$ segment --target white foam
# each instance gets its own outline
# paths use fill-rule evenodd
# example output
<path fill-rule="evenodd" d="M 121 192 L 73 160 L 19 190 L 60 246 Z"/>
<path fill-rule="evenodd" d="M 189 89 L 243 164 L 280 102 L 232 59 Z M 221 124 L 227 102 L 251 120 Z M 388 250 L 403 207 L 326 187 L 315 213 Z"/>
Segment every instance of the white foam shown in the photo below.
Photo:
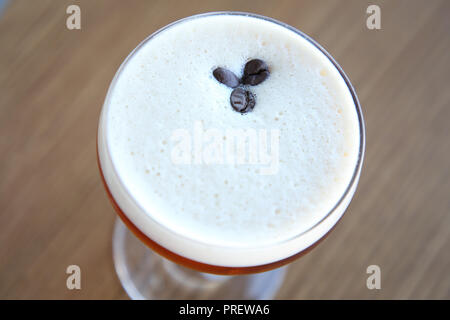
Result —
<path fill-rule="evenodd" d="M 332 215 L 328 215 L 347 190 L 354 175 L 360 149 L 360 127 L 355 103 L 345 81 L 331 61 L 307 40 L 291 30 L 269 21 L 241 15 L 209 15 L 187 20 L 174 24 L 147 41 L 135 51 L 122 67 L 111 87 L 101 115 L 99 131 L 99 153 L 104 175 L 113 195 L 130 220 L 151 238 L 170 250 L 194 260 L 217 265 L 232 266 L 256 265 L 276 261 L 302 250 L 316 241 L 333 226 L 343 213 L 356 187 L 357 177 L 342 204 Z M 262 166 L 253 164 L 234 165 L 224 164 L 174 164 L 170 155 L 176 143 L 172 138 L 174 131 L 181 129 L 193 133 L 196 122 L 206 129 L 252 129 L 279 130 L 279 169 L 275 175 L 263 175 L 258 173 Z M 245 62 L 252 58 L 260 58 L 268 63 L 271 75 L 263 84 L 249 88 L 258 98 L 253 112 L 243 115 L 233 111 L 229 103 L 231 89 L 217 82 L 212 76 L 212 70 L 218 66 L 226 67 L 240 76 Z"/>

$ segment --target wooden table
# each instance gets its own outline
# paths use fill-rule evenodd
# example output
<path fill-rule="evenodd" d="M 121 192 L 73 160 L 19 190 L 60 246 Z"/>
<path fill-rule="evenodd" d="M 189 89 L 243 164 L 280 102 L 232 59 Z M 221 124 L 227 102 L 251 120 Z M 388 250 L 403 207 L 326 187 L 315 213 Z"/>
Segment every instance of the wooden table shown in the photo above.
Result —
<path fill-rule="evenodd" d="M 0 298 L 127 299 L 112 265 L 111 238 L 115 216 L 101 184 L 96 164 L 95 142 L 98 117 L 109 83 L 124 57 L 146 36 L 170 22 L 200 12 L 223 10 L 249 11 L 273 17 L 299 28 L 317 40 L 336 58 L 353 82 L 363 107 L 367 129 L 367 151 L 360 185 L 346 215 L 333 233 L 310 254 L 291 264 L 287 279 L 277 297 L 281 299 L 331 299 L 346 298 L 367 299 L 450 298 L 450 1 L 287 1 L 83 1 L 76 2 L 81 8 L 81 30 L 67 30 L 66 25 L 66 8 L 75 1 L 21 1 L 10 2 L 0 20 Z M 66 266 L 78 264 L 82 271 L 82 290 L 66 289 Z M 369 30 L 366 26 L 368 4 L 378 4 L 381 8 L 381 30 Z M 366 267 L 379 264 L 382 274 L 381 290 L 368 290 Z"/>

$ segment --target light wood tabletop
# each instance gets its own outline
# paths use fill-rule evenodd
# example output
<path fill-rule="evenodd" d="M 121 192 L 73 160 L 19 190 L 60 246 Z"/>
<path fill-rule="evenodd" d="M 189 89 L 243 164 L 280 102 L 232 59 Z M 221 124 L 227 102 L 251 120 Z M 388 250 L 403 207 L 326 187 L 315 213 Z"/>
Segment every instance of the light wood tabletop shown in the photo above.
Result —
<path fill-rule="evenodd" d="M 202 12 L 228 10 L 254 12 L 286 22 L 311 36 L 333 55 L 352 81 L 361 102 L 366 122 L 367 144 L 365 161 L 359 186 L 347 213 L 329 237 L 310 253 L 290 265 L 285 282 L 277 295 L 277 299 L 450 299 L 450 0 L 418 1 L 324 1 L 240 1 L 182 1 L 36 1 L 19 0 L 8 3 L 0 18 L 0 299 L 128 299 L 113 268 L 111 236 L 116 217 L 103 188 L 96 163 L 96 132 L 99 113 L 109 84 L 121 62 L 140 41 L 161 27 L 180 18 Z M 79 265 L 82 271 L 82 290 L 68 290 L 66 286 L 66 267 L 73 264 Z M 66 29 L 66 7 L 75 3 L 81 7 L 81 30 Z M 371 4 L 378 4 L 381 10 L 381 30 L 368 30 L 366 9 Z M 381 270 L 381 290 L 369 290 L 366 285 L 368 265 L 378 265 Z"/>

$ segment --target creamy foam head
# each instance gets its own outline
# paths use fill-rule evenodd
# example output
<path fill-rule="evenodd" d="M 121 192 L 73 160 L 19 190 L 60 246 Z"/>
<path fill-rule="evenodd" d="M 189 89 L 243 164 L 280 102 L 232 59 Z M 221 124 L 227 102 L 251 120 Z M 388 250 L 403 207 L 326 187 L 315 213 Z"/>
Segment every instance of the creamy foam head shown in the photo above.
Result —
<path fill-rule="evenodd" d="M 137 49 L 122 67 L 111 87 L 101 116 L 99 136 L 100 159 L 108 186 L 124 212 L 133 223 L 151 238 L 172 251 L 198 261 L 214 264 L 240 265 L 246 259 L 214 259 L 213 249 L 227 248 L 234 257 L 240 250 L 256 263 L 272 262 L 301 250 L 298 242 L 273 251 L 262 250 L 263 247 L 275 249 L 280 242 L 284 244 L 321 222 L 342 198 L 354 176 L 360 150 L 360 125 L 354 100 L 344 79 L 330 60 L 310 42 L 291 30 L 267 20 L 240 15 L 208 15 L 179 22 L 160 32 Z M 241 77 L 244 64 L 252 58 L 263 59 L 270 67 L 270 77 L 262 83 L 249 88 L 257 97 L 253 112 L 243 115 L 231 109 L 229 100 L 231 89 L 220 83 L 211 75 L 215 67 L 225 67 Z M 248 153 L 244 161 L 234 163 L 225 156 L 231 135 L 239 132 L 253 138 L 256 158 L 250 162 Z M 318 235 L 326 232 L 340 218 L 354 190 L 342 203 L 343 208 Z M 206 159 L 212 148 L 214 152 L 213 161 Z M 175 160 L 183 151 L 182 162 Z M 264 162 L 260 151 L 267 155 Z"/>

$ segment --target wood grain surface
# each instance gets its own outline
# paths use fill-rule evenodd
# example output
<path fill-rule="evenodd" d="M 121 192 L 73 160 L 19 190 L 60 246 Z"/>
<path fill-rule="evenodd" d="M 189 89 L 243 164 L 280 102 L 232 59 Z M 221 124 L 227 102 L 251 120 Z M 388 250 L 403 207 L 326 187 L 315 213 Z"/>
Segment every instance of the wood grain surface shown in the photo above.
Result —
<path fill-rule="evenodd" d="M 331 235 L 313 251 L 290 265 L 287 279 L 277 295 L 278 299 L 401 299 L 450 298 L 450 0 L 417 1 L 323 1 L 214 1 L 23 1 L 10 1 L 0 19 L 0 299 L 127 299 L 113 268 L 111 246 L 111 238 L 115 215 L 103 189 L 96 164 L 95 142 L 98 117 L 109 84 L 122 60 L 144 38 L 167 23 L 192 14 L 222 10 L 249 11 L 273 17 L 300 29 L 318 41 L 336 58 L 354 84 L 364 111 L 367 133 L 367 151 L 359 187 L 346 215 Z M 66 7 L 74 2 L 81 6 L 82 30 L 67 30 L 66 25 Z M 78 264 L 82 271 L 82 290 L 66 289 L 66 266 Z M 381 6 L 381 30 L 368 30 L 366 26 L 366 8 L 370 3 Z M 373 264 L 379 265 L 382 273 L 382 290 L 368 290 L 366 268 Z"/>

